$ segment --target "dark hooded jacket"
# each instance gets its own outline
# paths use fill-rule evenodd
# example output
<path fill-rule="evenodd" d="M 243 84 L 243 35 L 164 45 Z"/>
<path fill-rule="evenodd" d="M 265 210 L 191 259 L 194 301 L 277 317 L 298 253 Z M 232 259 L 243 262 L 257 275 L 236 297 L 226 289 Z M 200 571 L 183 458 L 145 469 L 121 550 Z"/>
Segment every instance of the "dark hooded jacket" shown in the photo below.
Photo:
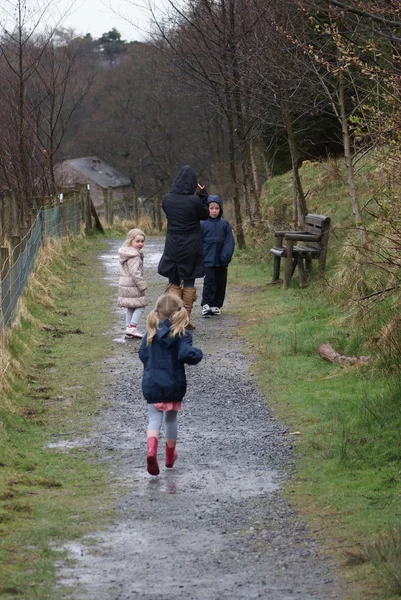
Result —
<path fill-rule="evenodd" d="M 203 356 L 202 351 L 198 348 L 192 346 L 192 335 L 186 331 L 184 336 L 169 336 L 171 322 L 167 320 L 161 323 L 150 345 L 146 346 L 147 334 L 143 338 L 139 351 L 139 357 L 144 365 L 144 372 L 142 382 L 142 391 L 147 403 L 170 402 L 181 401 L 186 393 L 186 378 L 184 364 L 196 364 L 200 362 Z"/>
<path fill-rule="evenodd" d="M 231 260 L 234 252 L 235 242 L 230 224 L 227 220 L 223 218 L 223 214 L 222 203 L 220 197 L 216 195 L 208 195 L 208 203 L 213 202 L 217 203 L 220 207 L 220 214 L 215 218 L 209 217 L 208 220 L 201 223 L 201 227 L 203 238 L 204 263 L 206 267 L 227 267 Z"/>
<path fill-rule="evenodd" d="M 164 251 L 158 266 L 158 273 L 163 276 L 178 281 L 200 278 L 204 276 L 204 268 L 202 244 L 202 234 L 199 222 L 208 218 L 207 192 L 204 188 L 199 195 L 195 194 L 197 186 L 197 177 L 194 169 L 186 164 L 178 174 L 169 193 L 163 199 L 162 206 L 167 218 L 167 230 Z"/>

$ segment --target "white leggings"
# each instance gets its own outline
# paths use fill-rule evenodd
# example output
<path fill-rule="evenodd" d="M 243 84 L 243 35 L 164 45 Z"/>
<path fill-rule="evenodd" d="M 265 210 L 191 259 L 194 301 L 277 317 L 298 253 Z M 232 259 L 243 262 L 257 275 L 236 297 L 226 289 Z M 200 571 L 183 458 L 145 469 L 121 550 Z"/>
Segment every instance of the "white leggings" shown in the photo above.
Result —
<path fill-rule="evenodd" d="M 165 416 L 165 438 L 170 439 L 177 440 L 177 411 L 172 410 L 170 411 L 161 411 L 156 408 L 153 404 L 147 404 L 148 410 L 148 430 L 155 430 L 159 432 L 162 426 L 163 420 L 163 413 Z"/>
<path fill-rule="evenodd" d="M 126 326 L 128 327 L 131 323 L 137 326 L 140 319 L 144 311 L 144 308 L 140 307 L 142 308 L 127 308 L 126 317 Z"/>

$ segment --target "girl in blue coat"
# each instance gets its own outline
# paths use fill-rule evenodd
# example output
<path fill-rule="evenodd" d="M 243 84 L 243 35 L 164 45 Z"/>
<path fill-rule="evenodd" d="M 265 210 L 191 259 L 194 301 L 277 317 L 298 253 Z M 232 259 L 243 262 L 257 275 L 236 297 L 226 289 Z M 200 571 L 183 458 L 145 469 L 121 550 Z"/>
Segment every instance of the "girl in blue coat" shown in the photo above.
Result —
<path fill-rule="evenodd" d="M 157 300 L 155 309 L 149 313 L 147 320 L 147 332 L 144 337 L 139 352 L 139 357 L 144 365 L 144 372 L 142 382 L 142 391 L 147 402 L 149 419 L 147 433 L 147 469 L 150 475 L 158 475 L 160 471 L 157 460 L 157 451 L 159 434 L 163 421 L 163 413 L 165 417 L 166 434 L 165 463 L 167 468 L 172 468 L 177 457 L 175 448 L 177 436 L 177 413 L 181 406 L 181 402 L 186 392 L 186 385 L 185 364 L 198 364 L 203 357 L 202 350 L 192 346 L 192 336 L 185 328 L 189 321 L 188 313 L 184 307 L 182 299 L 174 294 L 166 293 Z"/>
<path fill-rule="evenodd" d="M 222 306 L 224 302 L 227 282 L 227 269 L 233 255 L 235 243 L 230 224 L 223 216 L 222 202 L 218 195 L 208 195 L 209 216 L 208 220 L 201 222 L 201 226 L 203 239 L 203 249 L 205 269 L 205 273 L 201 305 L 202 305 L 202 316 L 207 317 L 214 315 L 220 315 Z"/>

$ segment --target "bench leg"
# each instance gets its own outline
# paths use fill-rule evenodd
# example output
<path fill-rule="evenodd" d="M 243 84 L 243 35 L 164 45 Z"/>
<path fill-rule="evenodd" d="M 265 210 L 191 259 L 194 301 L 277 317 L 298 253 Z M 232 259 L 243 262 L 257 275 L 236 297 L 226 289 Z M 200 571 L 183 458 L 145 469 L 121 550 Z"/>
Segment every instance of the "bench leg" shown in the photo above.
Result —
<path fill-rule="evenodd" d="M 309 276 L 312 270 L 312 260 L 311 256 L 307 255 L 305 258 L 305 271 L 307 276 Z"/>
<path fill-rule="evenodd" d="M 279 280 L 280 278 L 280 269 L 281 257 L 277 256 L 274 256 L 273 269 L 273 276 L 272 281 L 274 282 Z"/>
<path fill-rule="evenodd" d="M 301 255 L 298 255 L 297 258 L 298 273 L 299 283 L 300 287 L 302 288 L 306 287 L 306 279 L 304 267 L 303 259 Z"/>
<path fill-rule="evenodd" d="M 288 239 L 287 244 L 287 253 L 285 267 L 285 271 L 283 287 L 285 289 L 289 289 L 291 280 L 293 271 L 292 272 L 293 254 L 293 241 Z"/>

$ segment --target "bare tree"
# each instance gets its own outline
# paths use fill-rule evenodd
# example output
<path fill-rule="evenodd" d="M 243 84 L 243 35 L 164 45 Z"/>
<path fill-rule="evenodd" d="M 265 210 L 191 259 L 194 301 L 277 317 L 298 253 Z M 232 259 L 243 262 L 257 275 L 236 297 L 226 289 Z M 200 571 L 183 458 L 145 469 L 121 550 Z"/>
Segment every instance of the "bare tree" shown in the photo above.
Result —
<path fill-rule="evenodd" d="M 227 127 L 229 161 L 233 192 L 232 196 L 235 215 L 235 227 L 238 244 L 242 249 L 245 245 L 242 211 L 240 202 L 239 177 L 237 165 L 240 161 L 242 177 L 242 187 L 246 208 L 251 224 L 253 219 L 248 196 L 249 168 L 250 163 L 248 143 L 250 139 L 247 118 L 247 99 L 244 90 L 244 64 L 242 60 L 241 47 L 246 44 L 256 26 L 260 10 L 257 5 L 239 0 L 221 0 L 216 3 L 209 0 L 199 2 L 190 2 L 184 11 L 176 4 L 170 2 L 172 10 L 167 23 L 157 22 L 159 35 L 162 40 L 161 48 L 169 52 L 179 68 L 191 80 L 203 88 L 226 121 Z"/>
<path fill-rule="evenodd" d="M 52 0 L 44 1 L 10 0 L 1 10 L 0 17 L 3 24 L 0 36 L 0 103 L 5 117 L 0 128 L 0 180 L 2 184 L 17 191 L 16 198 L 21 218 L 29 213 L 32 197 L 49 190 L 48 181 L 52 179 L 52 160 L 54 155 L 56 123 L 60 123 L 61 113 L 61 104 L 65 101 L 70 88 L 67 84 L 68 75 L 61 75 L 62 68 L 58 71 L 54 60 L 53 83 L 43 87 L 45 81 L 44 72 L 51 61 L 49 57 L 56 54 L 51 42 L 56 36 L 58 21 L 53 27 L 45 28 L 46 21 L 52 16 Z M 49 119 L 49 112 L 44 108 L 52 94 L 59 99 L 53 102 L 51 121 L 51 143 L 44 146 L 43 138 L 44 128 L 42 118 Z"/>

